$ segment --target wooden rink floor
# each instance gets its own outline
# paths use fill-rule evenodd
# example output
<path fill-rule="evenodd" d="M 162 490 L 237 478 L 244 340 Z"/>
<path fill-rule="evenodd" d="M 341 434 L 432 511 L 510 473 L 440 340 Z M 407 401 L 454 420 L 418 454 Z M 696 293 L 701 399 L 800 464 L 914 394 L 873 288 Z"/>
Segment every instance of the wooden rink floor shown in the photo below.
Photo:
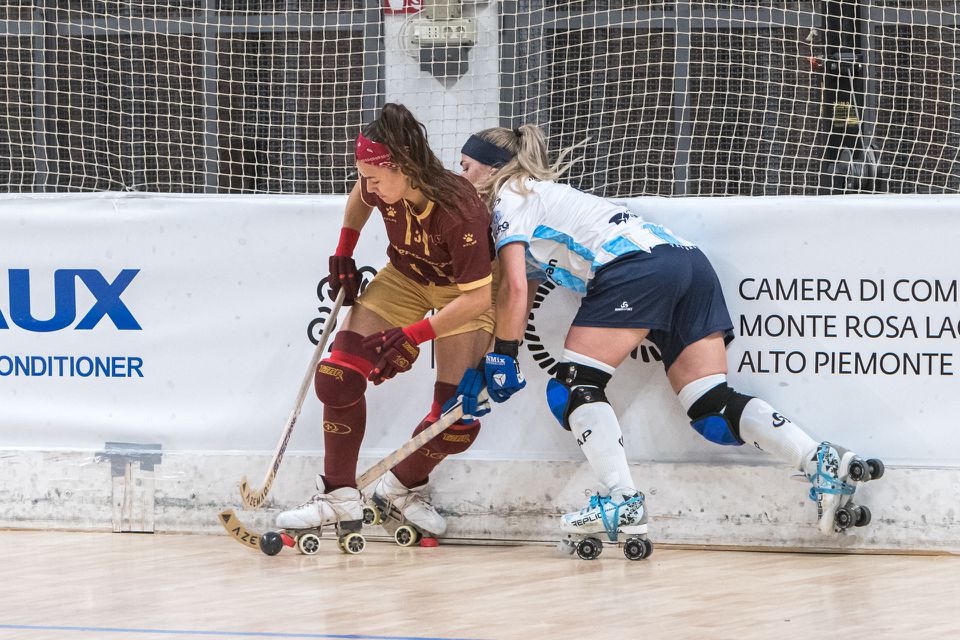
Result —
<path fill-rule="evenodd" d="M 162 535 L 20 531 L 0 531 L 0 639 L 115 640 L 286 638 L 414 638 L 459 639 L 602 638 L 683 639 L 814 638 L 960 638 L 960 556 L 801 554 L 656 548 L 650 559 L 630 563 L 612 546 L 592 563 L 563 555 L 547 545 L 495 546 L 442 545 L 438 548 L 401 548 L 390 542 L 370 542 L 360 556 L 343 555 L 328 538 L 316 556 L 302 556 L 288 549 L 274 558 L 246 548 L 224 535 Z"/>

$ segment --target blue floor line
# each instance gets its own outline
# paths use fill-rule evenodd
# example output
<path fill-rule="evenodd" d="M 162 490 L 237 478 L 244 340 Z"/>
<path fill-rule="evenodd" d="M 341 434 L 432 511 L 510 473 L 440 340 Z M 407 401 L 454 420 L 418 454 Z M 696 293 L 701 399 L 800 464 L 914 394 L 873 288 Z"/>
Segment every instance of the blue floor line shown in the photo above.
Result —
<path fill-rule="evenodd" d="M 355 634 L 320 634 L 302 633 L 225 631 L 119 628 L 71 626 L 45 626 L 0 624 L 0 630 L 53 631 L 93 632 L 102 633 L 133 633 L 167 635 L 195 635 L 229 637 L 329 639 L 362 640 L 471 640 L 467 639 L 412 636 L 382 636 Z"/>

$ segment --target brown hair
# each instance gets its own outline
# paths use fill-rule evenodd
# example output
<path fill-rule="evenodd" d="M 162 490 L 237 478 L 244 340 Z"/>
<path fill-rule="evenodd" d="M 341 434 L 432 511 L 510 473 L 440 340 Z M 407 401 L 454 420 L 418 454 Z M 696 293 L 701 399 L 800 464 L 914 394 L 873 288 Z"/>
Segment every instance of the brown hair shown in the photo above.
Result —
<path fill-rule="evenodd" d="M 398 164 L 401 172 L 410 179 L 411 186 L 421 191 L 427 198 L 441 205 L 447 210 L 466 218 L 470 216 L 470 211 L 464 207 L 463 190 L 460 177 L 445 168 L 428 144 L 426 128 L 404 105 L 397 103 L 386 103 L 377 118 L 362 128 L 363 135 L 373 141 L 386 145 L 390 151 L 392 160 Z"/>

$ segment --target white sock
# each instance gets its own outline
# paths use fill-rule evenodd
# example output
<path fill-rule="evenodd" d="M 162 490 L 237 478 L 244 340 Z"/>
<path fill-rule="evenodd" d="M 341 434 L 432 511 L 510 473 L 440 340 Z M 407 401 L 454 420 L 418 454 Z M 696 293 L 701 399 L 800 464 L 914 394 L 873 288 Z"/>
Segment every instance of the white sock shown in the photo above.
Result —
<path fill-rule="evenodd" d="M 753 398 L 746 404 L 738 425 L 740 437 L 745 443 L 750 444 L 799 470 L 803 471 L 807 460 L 818 445 L 803 429 L 772 408 L 769 404 L 759 398 Z M 726 375 L 716 374 L 693 381 L 682 388 L 677 395 L 686 412 L 704 395 L 718 385 L 726 383 Z"/>
<path fill-rule="evenodd" d="M 621 495 L 633 495 L 636 491 L 622 443 L 622 432 L 613 408 L 607 402 L 595 402 L 582 405 L 572 412 L 569 417 L 570 427 L 582 451 L 599 479 L 613 498 L 619 500 Z"/>
<path fill-rule="evenodd" d="M 593 402 L 580 406 L 571 413 L 568 419 L 571 430 L 597 477 L 614 499 L 619 501 L 622 496 L 631 496 L 637 492 L 630 472 L 623 445 L 621 427 L 613 409 L 607 402 Z M 615 369 L 599 361 L 566 349 L 563 357 L 565 361 L 586 365 L 612 374 Z"/>
<path fill-rule="evenodd" d="M 740 436 L 747 444 L 751 444 L 798 470 L 804 470 L 807 459 L 818 445 L 803 429 L 772 408 L 768 403 L 759 398 L 753 398 L 747 403 L 740 420 Z"/>

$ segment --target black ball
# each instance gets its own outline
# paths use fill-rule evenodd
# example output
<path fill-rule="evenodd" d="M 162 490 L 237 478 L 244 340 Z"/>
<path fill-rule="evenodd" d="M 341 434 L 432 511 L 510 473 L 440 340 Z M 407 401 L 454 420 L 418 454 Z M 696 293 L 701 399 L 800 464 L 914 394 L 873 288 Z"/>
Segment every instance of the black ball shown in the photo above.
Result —
<path fill-rule="evenodd" d="M 284 545 L 280 534 L 276 532 L 267 532 L 261 536 L 259 544 L 261 551 L 265 554 L 271 556 L 277 555 L 282 549 Z"/>

